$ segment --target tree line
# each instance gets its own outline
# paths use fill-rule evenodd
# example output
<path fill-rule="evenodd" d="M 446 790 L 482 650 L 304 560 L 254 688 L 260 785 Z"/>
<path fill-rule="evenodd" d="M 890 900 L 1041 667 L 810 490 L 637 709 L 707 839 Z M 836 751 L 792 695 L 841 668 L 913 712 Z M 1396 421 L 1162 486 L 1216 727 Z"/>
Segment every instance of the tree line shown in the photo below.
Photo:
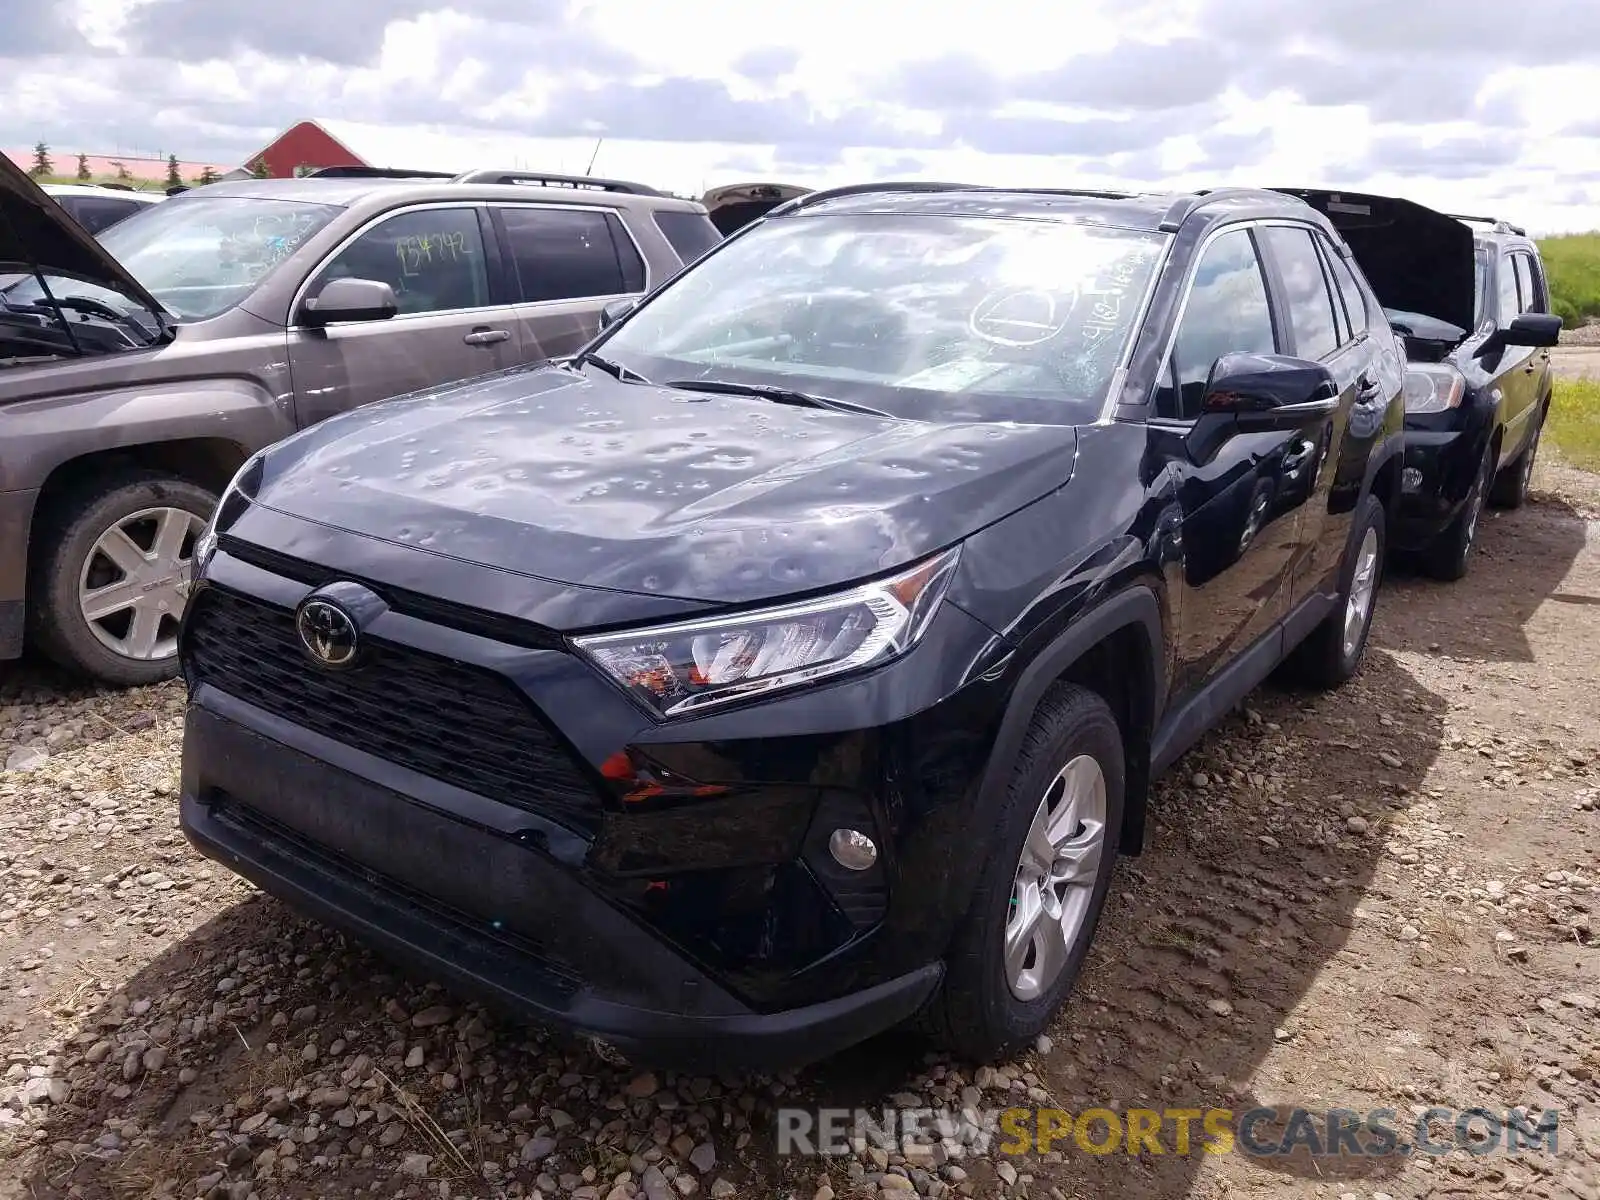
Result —
<path fill-rule="evenodd" d="M 48 144 L 41 141 L 35 144 L 33 161 L 29 174 L 37 180 L 58 175 Z M 168 187 L 185 186 L 178 157 L 174 154 L 167 157 L 165 182 Z M 80 153 L 76 157 L 75 179 L 80 182 L 91 182 L 93 175 L 89 168 L 87 155 Z M 221 175 L 210 165 L 206 165 L 199 174 L 190 182 L 196 186 L 218 182 Z M 109 160 L 118 181 L 132 181 L 134 177 L 125 164 L 117 160 Z M 265 168 L 258 158 L 252 165 L 252 173 L 260 175 Z"/>

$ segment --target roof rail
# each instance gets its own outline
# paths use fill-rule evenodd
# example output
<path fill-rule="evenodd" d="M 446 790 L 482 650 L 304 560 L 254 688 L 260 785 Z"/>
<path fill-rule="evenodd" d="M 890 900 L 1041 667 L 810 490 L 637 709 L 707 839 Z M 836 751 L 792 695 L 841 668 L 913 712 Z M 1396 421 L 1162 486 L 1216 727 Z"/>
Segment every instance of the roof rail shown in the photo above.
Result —
<path fill-rule="evenodd" d="M 1446 215 L 1462 222 L 1472 224 L 1480 224 L 1492 226 L 1493 232 L 1514 234 L 1518 236 L 1526 236 L 1526 230 L 1502 219 L 1451 213 Z"/>
<path fill-rule="evenodd" d="M 1172 203 L 1158 226 L 1160 231 L 1169 233 L 1176 232 L 1194 211 L 1206 204 L 1219 199 L 1253 197 L 1258 198 L 1272 194 L 1280 190 L 1232 186 L 1198 190 L 1191 195 L 1181 196 Z"/>
<path fill-rule="evenodd" d="M 306 178 L 339 178 L 362 179 L 399 178 L 425 178 L 452 179 L 456 176 L 451 172 L 414 169 L 345 165 L 318 168 L 307 173 Z"/>
<path fill-rule="evenodd" d="M 949 191 L 974 191 L 991 190 L 975 185 L 947 182 L 917 181 L 884 181 L 851 185 L 809 192 L 785 202 L 766 215 L 771 216 L 798 210 L 824 201 L 852 196 L 886 192 L 902 192 L 935 193 Z"/>
<path fill-rule="evenodd" d="M 484 184 L 528 184 L 541 186 L 580 189 L 588 189 L 642 196 L 663 196 L 662 192 L 643 184 L 590 176 L 576 176 L 541 172 L 489 169 L 478 169 L 453 176 L 452 182 Z"/>

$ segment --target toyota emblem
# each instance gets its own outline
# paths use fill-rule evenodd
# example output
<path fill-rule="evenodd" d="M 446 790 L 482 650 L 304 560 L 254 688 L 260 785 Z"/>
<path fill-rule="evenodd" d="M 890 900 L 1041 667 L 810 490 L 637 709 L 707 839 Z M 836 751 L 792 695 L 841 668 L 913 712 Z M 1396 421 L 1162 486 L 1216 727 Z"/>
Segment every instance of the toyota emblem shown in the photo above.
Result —
<path fill-rule="evenodd" d="M 358 634 L 354 620 L 341 608 L 326 600 L 311 598 L 301 605 L 296 614 L 296 629 L 303 646 L 312 660 L 325 667 L 336 668 L 348 666 L 355 660 L 358 646 Z"/>

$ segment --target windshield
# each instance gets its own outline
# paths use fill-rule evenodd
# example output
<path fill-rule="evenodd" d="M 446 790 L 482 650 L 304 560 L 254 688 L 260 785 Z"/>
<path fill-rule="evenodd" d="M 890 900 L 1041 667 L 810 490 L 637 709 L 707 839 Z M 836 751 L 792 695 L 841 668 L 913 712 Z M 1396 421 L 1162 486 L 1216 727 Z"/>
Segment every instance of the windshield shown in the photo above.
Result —
<path fill-rule="evenodd" d="M 1136 325 L 1146 291 L 1167 243 L 1163 235 L 1120 228 L 996 217 L 937 214 L 803 214 L 767 221 L 705 258 L 618 326 L 597 352 L 654 380 L 714 380 L 775 384 L 895 410 L 896 402 L 961 396 L 963 409 L 1005 418 L 1016 411 L 1015 399 L 1051 403 L 1056 409 L 1035 419 L 1059 419 L 1060 404 L 1071 404 L 1070 420 L 1095 419 Z"/>
<path fill-rule="evenodd" d="M 216 316 L 240 302 L 307 238 L 327 224 L 340 210 L 335 206 L 254 197 L 181 196 L 151 206 L 102 231 L 97 240 L 179 321 L 194 321 Z M 57 297 L 72 296 L 94 300 L 126 312 L 139 306 L 118 291 L 50 275 L 50 289 Z M 29 278 L 5 290 L 6 301 L 14 305 L 34 303 L 43 298 L 36 280 Z"/>

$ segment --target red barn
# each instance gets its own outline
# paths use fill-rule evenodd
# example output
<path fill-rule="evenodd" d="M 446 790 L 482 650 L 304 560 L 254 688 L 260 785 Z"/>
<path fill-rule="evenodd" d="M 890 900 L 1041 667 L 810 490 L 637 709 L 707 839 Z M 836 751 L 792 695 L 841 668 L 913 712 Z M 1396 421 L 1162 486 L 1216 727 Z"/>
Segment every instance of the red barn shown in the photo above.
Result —
<path fill-rule="evenodd" d="M 315 120 L 306 120 L 293 125 L 261 150 L 243 160 L 245 169 L 251 171 L 258 159 L 264 162 L 271 177 L 285 178 L 294 176 L 299 168 L 318 168 L 336 166 L 372 166 L 334 137 Z"/>

